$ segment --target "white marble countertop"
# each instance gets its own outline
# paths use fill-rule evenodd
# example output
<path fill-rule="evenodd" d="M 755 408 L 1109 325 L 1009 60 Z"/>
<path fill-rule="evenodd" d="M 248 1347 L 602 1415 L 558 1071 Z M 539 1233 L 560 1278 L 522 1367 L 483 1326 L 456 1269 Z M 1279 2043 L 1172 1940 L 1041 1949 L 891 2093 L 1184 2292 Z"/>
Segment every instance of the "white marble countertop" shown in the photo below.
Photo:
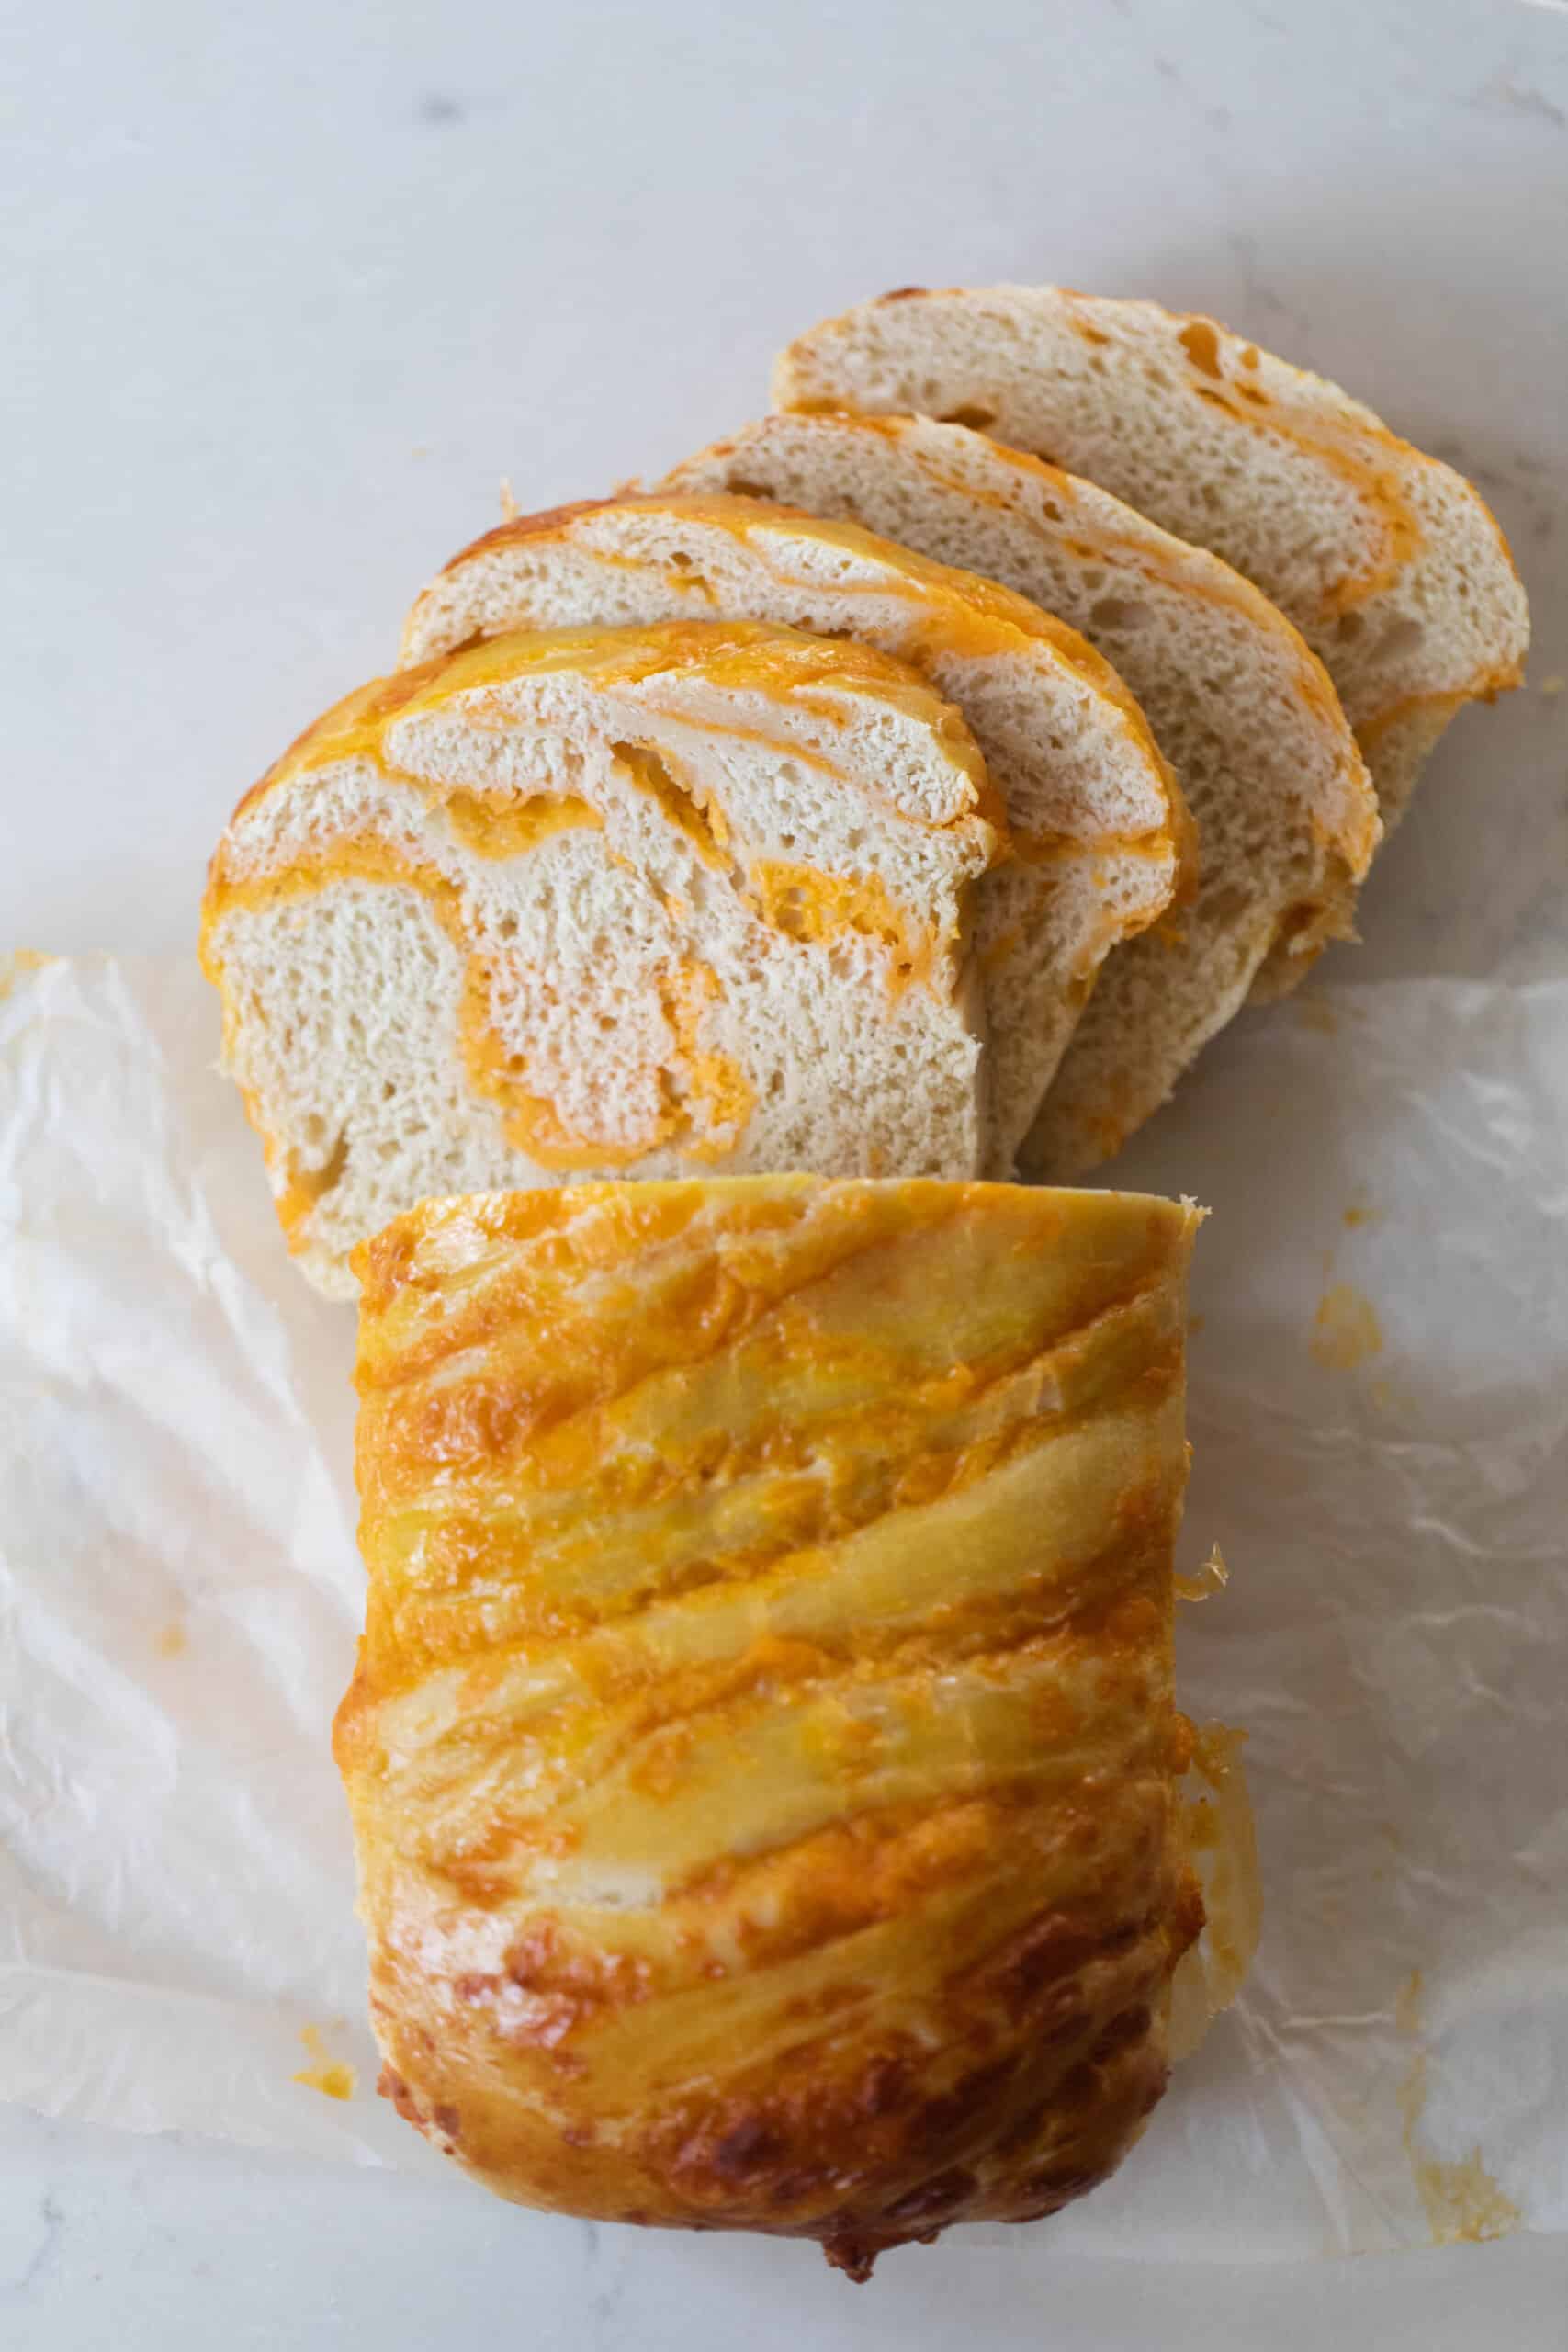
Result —
<path fill-rule="evenodd" d="M 1021 2261 L 950 2241 L 886 2258 L 870 2288 L 852 2289 L 810 2249 L 747 2239 L 694 2238 L 534 2217 L 500 2205 L 462 2181 L 310 2165 L 220 2148 L 94 2133 L 0 2109 L 0 2342 L 11 2352 L 340 2352 L 340 2347 L 527 2347 L 527 2352 L 956 2352 L 974 2344 L 1056 2352 L 1557 2352 L 1568 2342 L 1568 2247 L 1540 2237 L 1346 2263 L 1216 2266 L 1027 2259 L 1032 2298 L 1020 2294 Z"/>
<path fill-rule="evenodd" d="M 0 638 L 11 654 L 0 943 L 166 950 L 190 942 L 202 862 L 236 794 L 315 709 L 389 660 L 401 609 L 437 560 L 495 516 L 499 478 L 541 506 L 660 468 L 763 405 L 770 353 L 797 326 L 889 284 L 1052 278 L 1205 309 L 1342 381 L 1479 479 L 1512 537 L 1536 611 L 1532 685 L 1488 718 L 1462 718 L 1363 900 L 1364 974 L 1568 970 L 1568 697 L 1541 691 L 1568 670 L 1568 6 L 1563 0 L 1078 0 L 800 1 L 753 9 L 719 0 L 592 0 L 546 12 L 478 0 L 458 18 L 400 0 L 232 11 L 85 0 L 15 16 L 4 40 L 14 120 L 4 164 L 12 262 L 0 299 L 10 499 Z M 955 2242 L 894 2258 L 858 2293 L 796 2248 L 599 2231 L 511 2212 L 456 2178 L 333 2170 L 167 2140 L 135 2140 L 0 2109 L 0 2341 L 8 2350 L 494 2342 L 570 2346 L 955 2345 L 975 2334 L 1064 2351 L 1219 2343 L 1308 2352 L 1337 2343 L 1561 2352 L 1568 2346 L 1568 2243 L 1539 2239 L 1304 2268 L 1065 2262 L 1028 2269 Z"/>

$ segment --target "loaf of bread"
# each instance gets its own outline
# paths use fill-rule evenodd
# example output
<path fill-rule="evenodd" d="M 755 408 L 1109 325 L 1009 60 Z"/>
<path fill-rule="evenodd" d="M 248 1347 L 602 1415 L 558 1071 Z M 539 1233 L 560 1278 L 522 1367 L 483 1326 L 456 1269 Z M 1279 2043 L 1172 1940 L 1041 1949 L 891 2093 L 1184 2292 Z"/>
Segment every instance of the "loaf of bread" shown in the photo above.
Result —
<path fill-rule="evenodd" d="M 354 1815 L 384 2089 L 428 2138 L 503 2197 L 604 2220 L 814 2237 L 855 2278 L 885 2249 L 965 2220 L 1046 2216 L 1107 2176 L 1137 2137 L 1166 2081 L 1172 1973 L 1202 1921 L 1179 1784 L 1193 1743 L 1172 1697 L 1172 1549 L 1188 1468 L 1183 1427 L 1185 1272 L 1197 1212 L 1133 1194 L 782 1178 L 578 1187 L 425 1204 L 362 1250 L 357 1471 L 368 1586 L 366 1633 L 334 1736 Z"/>
<path fill-rule="evenodd" d="M 1284 363 L 1209 318 L 1172 313 L 1149 301 L 1100 299 L 1060 288 L 1003 286 L 984 290 L 902 288 L 812 328 L 783 354 L 773 381 L 776 406 L 920 413 L 969 424 L 1097 482 L 1175 534 L 1214 551 L 1258 585 L 1299 628 L 1328 668 L 1371 771 L 1385 827 L 1401 816 L 1423 761 L 1459 707 L 1518 684 L 1529 635 L 1525 596 L 1499 527 L 1474 487 L 1450 467 L 1414 449 L 1335 384 Z"/>
<path fill-rule="evenodd" d="M 203 919 L 203 961 L 223 995 L 226 1061 L 265 1143 L 278 1214 L 303 1269 L 326 1291 L 352 1295 L 351 1249 L 422 1197 L 487 1186 L 557 1184 L 580 1172 L 667 1176 L 705 1168 L 973 1176 L 984 1168 L 984 1070 L 967 940 L 973 884 L 1006 852 L 1005 822 L 966 725 L 913 668 L 858 643 L 824 643 L 773 626 L 697 624 L 503 638 L 374 684 L 328 713 L 242 802 L 213 861 Z"/>
<path fill-rule="evenodd" d="M 775 413 L 675 469 L 670 487 L 739 492 L 859 522 L 935 559 L 1003 582 L 1066 621 L 1098 645 L 1138 699 L 1198 825 L 1201 878 L 1195 901 L 1109 956 L 1018 1160 L 1026 1172 L 1059 1182 L 1092 1169 L 1161 1104 L 1203 1044 L 1234 1015 L 1262 972 L 1269 993 L 1301 978 L 1327 938 L 1348 933 L 1355 893 L 1380 834 L 1375 797 L 1356 742 L 1323 666 L 1276 606 L 1220 559 L 1173 537 L 1092 483 L 1066 475 L 966 426 L 907 416 Z"/>
<path fill-rule="evenodd" d="M 1076 633 L 1016 595 L 856 528 L 736 496 L 660 493 L 517 519 L 489 534 L 453 560 L 413 608 L 404 638 L 404 658 L 418 659 L 502 628 L 651 623 L 686 615 L 772 621 L 864 642 L 918 665 L 940 695 L 963 710 L 1007 805 L 1015 851 L 1011 863 L 987 876 L 977 894 L 975 937 L 989 1032 L 991 1129 L 987 1172 L 1009 1174 L 1106 954 L 1157 919 L 1186 881 L 1186 817 L 1142 713 L 1107 663 Z"/>

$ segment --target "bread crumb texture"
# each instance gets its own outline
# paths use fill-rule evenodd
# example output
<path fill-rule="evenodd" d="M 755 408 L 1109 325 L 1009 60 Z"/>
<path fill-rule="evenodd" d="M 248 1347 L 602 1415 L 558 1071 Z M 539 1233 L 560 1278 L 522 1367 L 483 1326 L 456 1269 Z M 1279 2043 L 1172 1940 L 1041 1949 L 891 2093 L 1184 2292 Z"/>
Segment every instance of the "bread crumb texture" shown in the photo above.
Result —
<path fill-rule="evenodd" d="M 1180 912 L 1111 947 L 1020 1155 L 1025 1172 L 1063 1181 L 1106 1159 L 1164 1101 L 1203 1045 L 1249 997 L 1276 997 L 1299 984 L 1327 941 L 1349 935 L 1355 895 L 1382 832 L 1370 775 L 1325 670 L 1298 631 L 1258 589 L 1217 556 L 1177 538 L 1097 485 L 997 442 L 950 416 L 779 413 L 750 424 L 674 469 L 671 486 L 745 493 L 869 526 L 939 561 L 998 580 L 1082 634 L 1135 695 L 1199 831 L 1197 885 L 1181 894 Z"/>
<path fill-rule="evenodd" d="M 1209 318 L 1173 313 L 1152 302 L 1089 297 L 1062 287 L 926 290 L 865 303 L 806 333 L 783 354 L 774 375 L 774 404 L 784 409 L 919 412 L 937 418 L 982 414 L 998 439 L 1099 483 L 1179 537 L 1213 550 L 1270 596 L 1325 662 L 1373 775 L 1385 826 L 1402 814 L 1425 758 L 1458 707 L 1518 684 L 1529 639 L 1528 605 L 1504 536 L 1476 488 L 1450 467 L 1416 450 L 1334 383 L 1288 364 Z"/>
<path fill-rule="evenodd" d="M 1123 679 L 1080 629 L 981 571 L 1003 572 L 999 562 L 965 563 L 963 549 L 923 553 L 905 507 L 855 516 L 807 486 L 786 482 L 781 498 L 758 495 L 743 452 L 735 488 L 716 478 L 515 519 L 457 554 L 413 606 L 403 636 L 407 661 L 513 628 L 668 623 L 692 617 L 762 620 L 873 647 L 912 665 L 962 716 L 984 758 L 991 820 L 1009 827 L 1014 856 L 981 880 L 975 896 L 974 933 L 988 1037 L 988 1173 L 1008 1173 L 1108 956 L 1158 918 L 1191 878 L 1191 824 L 1168 759 Z"/>
<path fill-rule="evenodd" d="M 280 1223 L 307 1271 L 326 1289 L 351 1294 L 348 1251 L 414 1200 L 490 1185 L 560 1182 L 588 1172 L 663 1176 L 705 1167 L 973 1176 L 986 1154 L 980 1023 L 968 964 L 974 884 L 1008 853 L 1005 831 L 989 817 L 984 764 L 962 718 L 909 665 L 861 644 L 825 643 L 772 625 L 684 624 L 503 637 L 377 683 L 332 711 L 243 802 L 213 862 L 204 913 L 203 961 L 224 998 L 226 1063 L 263 1137 Z"/>

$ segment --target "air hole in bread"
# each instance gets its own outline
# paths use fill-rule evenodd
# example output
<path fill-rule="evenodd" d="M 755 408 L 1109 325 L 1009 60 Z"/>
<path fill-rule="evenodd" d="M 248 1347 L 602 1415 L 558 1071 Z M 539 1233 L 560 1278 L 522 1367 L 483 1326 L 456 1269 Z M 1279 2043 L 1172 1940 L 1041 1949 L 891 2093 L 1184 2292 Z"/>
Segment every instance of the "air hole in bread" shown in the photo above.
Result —
<path fill-rule="evenodd" d="M 772 502 L 776 496 L 775 492 L 768 485 L 740 478 L 731 478 L 726 486 L 732 494 Z"/>
<path fill-rule="evenodd" d="M 1114 630 L 1135 628 L 1143 625 L 1149 618 L 1149 607 L 1145 603 L 1134 599 L 1109 597 L 1100 599 L 1090 608 L 1089 618 L 1091 627 L 1100 629 Z"/>
<path fill-rule="evenodd" d="M 1410 615 L 1393 618 L 1382 635 L 1379 650 L 1382 655 L 1410 650 L 1422 640 L 1425 633 L 1421 622 Z M 1466 592 L 1464 583 L 1460 582 L 1458 591 L 1462 596 Z"/>
<path fill-rule="evenodd" d="M 1365 626 L 1364 616 L 1358 611 L 1349 611 L 1341 616 L 1337 624 L 1337 636 L 1342 641 L 1348 643 L 1353 641 L 1361 635 Z"/>
<path fill-rule="evenodd" d="M 691 555 L 685 550 L 677 549 L 671 554 L 670 562 L 673 568 L 683 571 L 691 569 L 694 560 Z"/>
<path fill-rule="evenodd" d="M 996 409 L 977 404 L 966 404 L 943 413 L 939 421 L 961 425 L 976 430 L 986 430 L 996 421 Z"/>

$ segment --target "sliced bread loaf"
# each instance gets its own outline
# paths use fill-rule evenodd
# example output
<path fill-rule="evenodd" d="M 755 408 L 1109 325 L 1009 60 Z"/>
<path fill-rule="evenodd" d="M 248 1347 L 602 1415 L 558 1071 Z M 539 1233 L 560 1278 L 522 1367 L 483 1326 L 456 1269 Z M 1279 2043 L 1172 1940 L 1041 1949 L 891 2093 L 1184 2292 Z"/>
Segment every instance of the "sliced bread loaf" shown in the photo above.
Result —
<path fill-rule="evenodd" d="M 773 626 L 687 626 L 508 636 L 373 684 L 321 719 L 241 803 L 213 861 L 203 914 L 203 963 L 224 999 L 225 1062 L 264 1140 L 279 1219 L 306 1272 L 331 1295 L 353 1295 L 348 1251 L 421 1198 L 486 1187 L 553 1185 L 586 1172 L 664 1177 L 709 1170 L 969 1177 L 983 1166 L 982 1040 L 965 964 L 970 885 L 1006 850 L 981 758 L 963 720 L 912 668 L 859 644 L 827 644 Z"/>
<path fill-rule="evenodd" d="M 1262 588 L 1300 628 L 1328 668 L 1373 775 L 1385 827 L 1403 813 L 1422 762 L 1458 707 L 1518 684 L 1529 636 L 1525 596 L 1499 527 L 1474 487 L 1448 466 L 1421 454 L 1333 383 L 1286 364 L 1207 317 L 1174 314 L 1149 301 L 1098 299 L 1063 288 L 1003 286 L 985 290 L 902 288 L 812 328 L 781 356 L 773 386 L 775 406 L 924 413 L 971 425 L 1096 481 L 1179 536 L 1213 550 Z"/>
<path fill-rule="evenodd" d="M 1354 893 L 1380 833 L 1373 793 L 1353 736 L 1322 665 L 1275 605 L 1221 560 L 1171 536 L 1095 485 L 1062 473 L 966 427 L 912 417 L 774 413 L 675 469 L 669 487 L 731 490 L 858 521 L 927 555 L 1003 582 L 1077 628 L 1107 655 L 1138 699 L 1199 826 L 1201 874 L 1195 903 L 1110 955 L 1020 1157 L 1026 1170 L 1061 1181 L 1094 1167 L 1167 1098 L 1183 1068 L 1241 1005 L 1260 969 L 1297 979 L 1327 937 L 1348 933 Z"/>
<path fill-rule="evenodd" d="M 964 712 L 1005 801 L 1016 854 L 1010 864 L 987 876 L 977 896 L 975 935 L 988 1022 L 992 1125 L 987 1172 L 1009 1173 L 1107 952 L 1158 918 L 1185 877 L 1186 815 L 1141 711 L 1109 665 L 1075 632 L 1006 589 L 938 564 L 862 529 L 742 497 L 669 493 L 616 500 L 509 522 L 457 557 L 415 605 L 405 634 L 404 657 L 413 660 L 502 628 L 644 624 L 693 614 L 789 624 L 828 637 L 857 639 L 915 663 L 940 695 Z"/>

